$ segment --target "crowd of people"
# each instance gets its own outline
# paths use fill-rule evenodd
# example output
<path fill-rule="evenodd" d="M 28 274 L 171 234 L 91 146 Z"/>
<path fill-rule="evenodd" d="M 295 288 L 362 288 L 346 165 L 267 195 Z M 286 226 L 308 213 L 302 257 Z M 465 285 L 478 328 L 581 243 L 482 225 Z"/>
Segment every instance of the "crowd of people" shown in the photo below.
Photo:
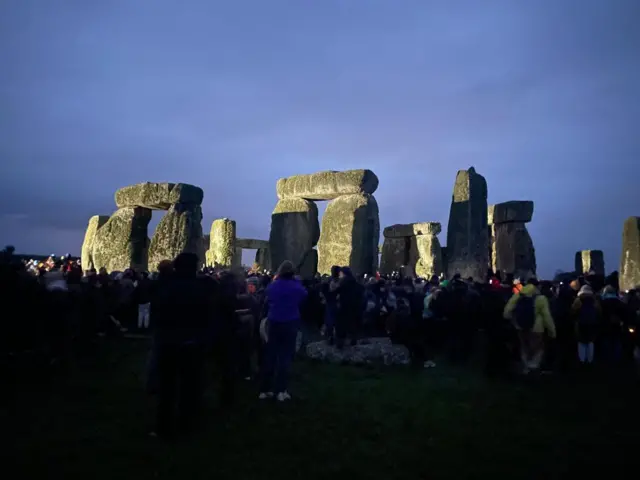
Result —
<path fill-rule="evenodd" d="M 421 368 L 436 368 L 436 358 L 459 364 L 481 362 L 488 376 L 532 375 L 546 372 L 559 373 L 577 369 L 588 370 L 595 364 L 631 372 L 640 360 L 640 343 L 636 332 L 640 325 L 640 293 L 636 290 L 619 292 L 616 274 L 606 277 L 591 273 L 567 283 L 539 281 L 535 278 L 515 279 L 489 271 L 485 279 L 439 278 L 422 279 L 399 275 L 356 276 L 348 267 L 333 267 L 330 275 L 300 280 L 291 261 L 281 264 L 276 274 L 199 268 L 198 257 L 184 252 L 173 261 L 162 261 L 154 273 L 130 271 L 116 272 L 82 270 L 80 265 L 59 260 L 47 271 L 34 272 L 5 249 L 2 255 L 0 279 L 6 301 L 15 316 L 3 338 L 2 354 L 5 359 L 35 353 L 50 363 L 65 363 L 90 348 L 96 338 L 132 332 L 150 332 L 152 344 L 148 365 L 147 388 L 157 399 L 156 435 L 173 435 L 177 424 L 186 429 L 196 426 L 206 383 L 205 367 L 212 359 L 220 378 L 219 396 L 223 406 L 233 405 L 237 381 L 256 379 L 259 400 L 289 401 L 289 375 L 301 328 L 341 350 L 357 344 L 360 338 L 384 336 L 408 348 L 413 364 Z"/>

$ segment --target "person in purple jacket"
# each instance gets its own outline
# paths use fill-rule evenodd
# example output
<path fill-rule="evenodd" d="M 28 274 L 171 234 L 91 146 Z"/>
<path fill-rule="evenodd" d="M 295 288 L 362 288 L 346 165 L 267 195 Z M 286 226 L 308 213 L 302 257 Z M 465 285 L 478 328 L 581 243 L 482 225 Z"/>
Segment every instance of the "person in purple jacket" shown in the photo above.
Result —
<path fill-rule="evenodd" d="M 296 339 L 300 321 L 300 306 L 307 295 L 307 291 L 298 280 L 294 278 L 295 268 L 291 262 L 285 261 L 279 267 L 276 278 L 266 290 L 266 301 L 268 309 L 268 336 L 261 376 L 261 385 L 259 399 L 273 398 L 275 392 L 277 400 L 282 402 L 291 398 L 287 390 L 290 368 L 295 352 Z"/>

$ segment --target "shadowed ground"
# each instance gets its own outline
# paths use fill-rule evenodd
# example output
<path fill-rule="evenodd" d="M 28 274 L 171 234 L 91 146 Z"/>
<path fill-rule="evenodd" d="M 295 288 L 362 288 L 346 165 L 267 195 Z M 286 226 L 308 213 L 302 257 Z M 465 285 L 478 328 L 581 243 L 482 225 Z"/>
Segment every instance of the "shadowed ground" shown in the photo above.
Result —
<path fill-rule="evenodd" d="M 30 387 L 20 386 L 3 399 L 2 425 L 7 441 L 5 468 L 16 473 L 12 478 L 82 478 L 120 480 L 124 478 L 224 478 L 241 479 L 264 478 L 460 478 L 496 476 L 524 478 L 563 477 L 569 473 L 594 471 L 620 472 L 625 463 L 637 464 L 639 389 L 629 381 L 596 372 L 588 375 L 539 379 L 532 384 L 491 382 L 472 370 L 441 367 L 427 371 L 387 368 L 383 370 L 331 366 L 298 361 L 292 387 L 297 399 L 290 404 L 258 403 L 253 384 L 243 383 L 236 408 L 226 413 L 217 409 L 213 392 L 207 399 L 208 417 L 201 433 L 169 445 L 147 436 L 152 416 L 141 385 L 147 345 L 145 340 L 126 339 L 100 353 L 101 360 L 89 361 L 58 379 Z"/>

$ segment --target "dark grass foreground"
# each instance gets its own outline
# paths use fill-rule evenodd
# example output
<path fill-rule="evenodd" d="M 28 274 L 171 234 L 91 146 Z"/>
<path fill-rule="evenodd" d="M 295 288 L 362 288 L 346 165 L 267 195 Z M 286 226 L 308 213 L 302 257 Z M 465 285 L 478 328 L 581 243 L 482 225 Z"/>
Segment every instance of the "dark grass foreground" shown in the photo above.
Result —
<path fill-rule="evenodd" d="M 17 389 L 5 396 L 1 421 L 6 441 L 4 471 L 12 473 L 7 478 L 54 478 L 119 479 L 130 478 L 288 479 L 375 478 L 393 479 L 494 477 L 529 478 L 559 478 L 580 472 L 617 478 L 628 465 L 628 474 L 635 475 L 640 455 L 640 396 L 634 382 L 598 373 L 541 379 L 530 384 L 489 381 L 474 371 L 441 366 L 430 370 L 388 369 L 380 370 L 330 366 L 298 361 L 292 391 L 297 398 L 290 404 L 259 403 L 253 385 L 243 384 L 237 407 L 228 413 L 216 409 L 215 395 L 208 396 L 208 417 L 201 433 L 169 445 L 147 436 L 153 415 L 141 385 L 147 344 L 128 339 L 99 364 L 88 363 L 67 374 L 65 379 Z"/>

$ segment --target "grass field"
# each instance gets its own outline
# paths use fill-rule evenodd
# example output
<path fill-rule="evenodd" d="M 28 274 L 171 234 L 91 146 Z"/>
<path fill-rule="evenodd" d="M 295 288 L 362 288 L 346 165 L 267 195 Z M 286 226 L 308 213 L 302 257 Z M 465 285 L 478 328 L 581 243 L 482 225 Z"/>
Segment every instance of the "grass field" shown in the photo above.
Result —
<path fill-rule="evenodd" d="M 147 435 L 151 422 L 151 405 L 141 386 L 147 345 L 141 340 L 122 340 L 118 352 L 104 357 L 110 360 L 83 364 L 56 381 L 20 386 L 4 397 L 2 417 L 3 433 L 8 441 L 4 471 L 14 473 L 4 478 L 85 478 L 89 479 L 160 478 L 252 479 L 257 478 L 364 478 L 407 479 L 430 478 L 561 478 L 569 474 L 607 472 L 609 477 L 621 474 L 625 465 L 632 467 L 627 475 L 634 475 L 640 452 L 638 386 L 617 376 L 600 374 L 544 378 L 530 384 L 488 381 L 472 368 L 460 369 L 444 366 L 424 372 L 407 369 L 364 369 L 314 364 L 298 360 L 291 389 L 297 398 L 289 404 L 258 403 L 254 385 L 243 384 L 237 407 L 225 413 L 216 408 L 215 388 L 209 390 L 207 417 L 201 433 L 168 445 Z"/>

